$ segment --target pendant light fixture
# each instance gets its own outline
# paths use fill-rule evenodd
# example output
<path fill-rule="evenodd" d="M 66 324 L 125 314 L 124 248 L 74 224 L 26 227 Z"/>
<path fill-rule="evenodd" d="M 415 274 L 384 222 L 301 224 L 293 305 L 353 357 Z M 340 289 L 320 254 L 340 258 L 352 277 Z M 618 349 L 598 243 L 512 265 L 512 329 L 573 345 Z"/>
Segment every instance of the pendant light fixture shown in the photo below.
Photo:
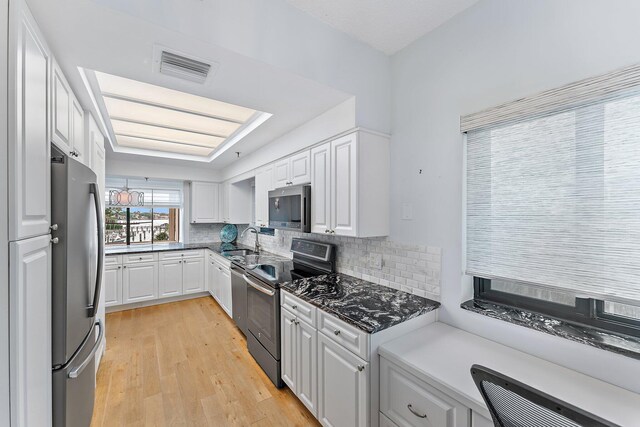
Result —
<path fill-rule="evenodd" d="M 112 206 L 123 206 L 127 207 L 136 206 L 144 206 L 144 192 L 138 191 L 131 191 L 128 187 L 128 178 L 125 182 L 125 187 L 121 190 L 109 190 L 109 204 Z"/>

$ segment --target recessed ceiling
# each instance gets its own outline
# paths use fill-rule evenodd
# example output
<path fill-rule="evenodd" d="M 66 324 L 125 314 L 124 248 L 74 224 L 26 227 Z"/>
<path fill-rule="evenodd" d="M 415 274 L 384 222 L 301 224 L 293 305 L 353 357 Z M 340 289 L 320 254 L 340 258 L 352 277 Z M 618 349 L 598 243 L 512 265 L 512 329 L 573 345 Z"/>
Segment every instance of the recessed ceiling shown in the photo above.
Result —
<path fill-rule="evenodd" d="M 436 28 L 457 14 L 475 4 L 479 0 L 325 0 L 321 1 L 313 0 L 287 0 L 288 3 L 333 27 L 356 38 L 385 53 L 391 55 L 405 47 L 425 34 Z"/>
<path fill-rule="evenodd" d="M 109 74 L 95 71 L 93 73 L 104 109 L 103 116 L 110 125 L 114 152 L 128 152 L 159 157 L 178 155 L 194 160 L 211 161 L 219 147 L 237 142 L 269 117 L 270 115 L 252 109 Z"/>

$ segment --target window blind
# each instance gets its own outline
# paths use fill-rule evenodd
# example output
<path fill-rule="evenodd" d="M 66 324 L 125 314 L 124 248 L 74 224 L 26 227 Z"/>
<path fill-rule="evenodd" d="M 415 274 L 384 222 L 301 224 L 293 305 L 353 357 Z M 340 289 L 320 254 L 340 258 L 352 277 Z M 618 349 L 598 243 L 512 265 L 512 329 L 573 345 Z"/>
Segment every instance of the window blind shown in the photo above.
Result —
<path fill-rule="evenodd" d="M 144 207 L 150 208 L 154 207 L 177 208 L 181 208 L 183 203 L 182 194 L 183 181 L 151 180 L 116 177 L 107 177 L 106 181 L 105 202 L 106 206 L 110 206 L 109 194 L 109 190 L 120 190 L 126 187 L 133 191 L 139 191 L 144 193 Z"/>
<path fill-rule="evenodd" d="M 535 110 L 530 117 L 467 131 L 466 270 L 468 274 L 491 279 L 504 279 L 568 290 L 580 295 L 640 305 L 640 96 L 636 86 L 617 92 L 615 97 L 606 96 L 598 103 L 592 97 L 584 105 L 558 109 L 542 114 Z"/>

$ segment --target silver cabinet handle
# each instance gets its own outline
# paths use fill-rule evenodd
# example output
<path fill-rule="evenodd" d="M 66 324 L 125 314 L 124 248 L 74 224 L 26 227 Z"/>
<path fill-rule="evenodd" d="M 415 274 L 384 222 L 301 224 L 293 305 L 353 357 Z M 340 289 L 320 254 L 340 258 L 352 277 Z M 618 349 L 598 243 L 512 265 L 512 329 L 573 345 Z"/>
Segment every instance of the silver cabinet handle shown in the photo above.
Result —
<path fill-rule="evenodd" d="M 425 414 L 421 414 L 414 410 L 412 406 L 412 404 L 408 404 L 407 407 L 411 413 L 420 418 L 427 418 L 427 415 Z"/>
<path fill-rule="evenodd" d="M 334 334 L 337 336 L 342 332 L 339 330 L 334 330 Z"/>
<path fill-rule="evenodd" d="M 58 224 L 53 224 L 49 227 L 51 231 L 55 231 L 58 230 Z"/>
<path fill-rule="evenodd" d="M 358 365 L 357 367 L 358 371 L 362 372 L 365 368 L 365 366 L 363 365 Z"/>
<path fill-rule="evenodd" d="M 51 238 L 51 243 L 55 244 L 59 243 L 59 238 L 57 237 L 53 238 Z"/>

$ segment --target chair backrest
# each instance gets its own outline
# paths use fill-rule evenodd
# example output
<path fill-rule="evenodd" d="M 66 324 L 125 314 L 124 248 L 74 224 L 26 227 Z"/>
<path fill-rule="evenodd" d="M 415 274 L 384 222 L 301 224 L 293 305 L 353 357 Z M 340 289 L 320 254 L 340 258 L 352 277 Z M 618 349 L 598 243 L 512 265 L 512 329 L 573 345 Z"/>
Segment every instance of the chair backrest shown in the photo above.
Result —
<path fill-rule="evenodd" d="M 496 427 L 616 427 L 616 425 L 531 387 L 490 369 L 479 365 L 472 365 L 471 374 L 488 408 Z"/>

